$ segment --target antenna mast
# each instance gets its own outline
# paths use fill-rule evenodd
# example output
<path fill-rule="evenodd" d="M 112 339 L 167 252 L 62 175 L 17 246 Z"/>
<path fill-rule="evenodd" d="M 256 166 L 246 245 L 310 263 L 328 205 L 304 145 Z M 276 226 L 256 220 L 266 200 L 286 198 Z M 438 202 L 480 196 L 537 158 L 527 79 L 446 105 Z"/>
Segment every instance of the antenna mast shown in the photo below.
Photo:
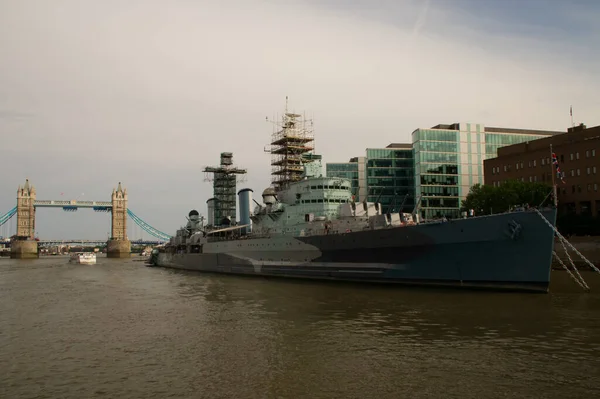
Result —
<path fill-rule="evenodd" d="M 311 161 L 305 156 L 309 153 L 314 150 L 314 136 L 312 126 L 312 120 L 307 120 L 302 114 L 288 112 L 288 97 L 286 96 L 285 112 L 280 121 L 270 121 L 274 127 L 269 150 L 265 150 L 271 153 L 272 178 L 271 183 L 277 192 L 290 183 L 301 180 L 304 170 L 303 163 Z"/>

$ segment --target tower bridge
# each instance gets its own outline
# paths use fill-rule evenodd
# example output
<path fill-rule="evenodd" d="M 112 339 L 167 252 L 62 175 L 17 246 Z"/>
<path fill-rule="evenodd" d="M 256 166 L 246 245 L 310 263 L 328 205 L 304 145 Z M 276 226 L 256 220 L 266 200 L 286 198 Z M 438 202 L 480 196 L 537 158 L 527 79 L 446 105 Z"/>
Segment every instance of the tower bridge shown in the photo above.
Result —
<path fill-rule="evenodd" d="M 131 243 L 127 236 L 127 222 L 128 216 L 146 232 L 162 241 L 168 241 L 171 236 L 152 227 L 128 209 L 128 199 L 127 188 L 123 189 L 120 181 L 117 188 L 113 189 L 111 201 L 48 200 L 38 200 L 35 187 L 26 179 L 25 184 L 17 189 L 17 205 L 4 215 L 0 215 L 0 227 L 16 214 L 17 218 L 16 234 L 11 239 L 11 258 L 38 258 L 38 241 L 35 236 L 35 217 L 36 209 L 41 207 L 56 208 L 61 208 L 66 211 L 75 211 L 80 208 L 90 208 L 98 212 L 112 212 L 110 237 L 107 242 L 107 256 L 115 258 L 130 257 Z"/>

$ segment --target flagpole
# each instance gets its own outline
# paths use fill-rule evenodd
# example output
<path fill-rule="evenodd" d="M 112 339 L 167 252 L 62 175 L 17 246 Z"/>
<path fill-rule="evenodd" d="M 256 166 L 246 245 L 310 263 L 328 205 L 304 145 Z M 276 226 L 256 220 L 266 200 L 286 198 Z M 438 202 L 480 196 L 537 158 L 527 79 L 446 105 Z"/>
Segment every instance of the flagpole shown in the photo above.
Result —
<path fill-rule="evenodd" d="M 574 126 L 573 117 L 572 106 L 571 104 L 570 109 L 570 114 L 571 124 L 573 128 Z"/>
<path fill-rule="evenodd" d="M 554 160 L 554 155 L 552 147 L 552 144 L 550 144 L 551 160 L 551 170 L 553 193 L 553 202 L 555 207 L 557 207 L 557 186 L 555 180 L 555 174 L 554 167 L 555 169 Z"/>

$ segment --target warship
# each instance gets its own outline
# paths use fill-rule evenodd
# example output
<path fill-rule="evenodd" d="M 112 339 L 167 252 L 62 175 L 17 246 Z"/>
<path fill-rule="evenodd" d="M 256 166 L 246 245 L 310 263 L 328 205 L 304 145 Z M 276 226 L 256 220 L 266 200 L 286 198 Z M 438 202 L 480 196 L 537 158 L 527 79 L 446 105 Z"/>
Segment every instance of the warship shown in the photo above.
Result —
<path fill-rule="evenodd" d="M 186 225 L 179 229 L 169 242 L 152 251 L 148 265 L 168 268 L 242 275 L 374 283 L 424 285 L 518 291 L 547 292 L 549 287 L 557 207 L 538 209 L 521 209 L 498 214 L 426 221 L 421 220 L 417 207 L 411 212 L 384 212 L 380 203 L 356 199 L 352 192 L 350 179 L 323 176 L 321 156 L 313 153 L 312 136 L 300 114 L 286 112 L 288 107 L 272 136 L 271 147 L 273 184 L 262 192 L 260 203 L 252 198 L 252 189 L 245 188 L 236 193 L 237 176 L 244 175 L 247 171 L 233 166 L 232 153 L 222 153 L 219 167 L 207 167 L 204 171 L 213 175 L 214 197 L 208 200 L 208 221 L 196 209 L 189 212 Z M 239 223 L 236 219 L 236 200 L 239 200 Z"/>

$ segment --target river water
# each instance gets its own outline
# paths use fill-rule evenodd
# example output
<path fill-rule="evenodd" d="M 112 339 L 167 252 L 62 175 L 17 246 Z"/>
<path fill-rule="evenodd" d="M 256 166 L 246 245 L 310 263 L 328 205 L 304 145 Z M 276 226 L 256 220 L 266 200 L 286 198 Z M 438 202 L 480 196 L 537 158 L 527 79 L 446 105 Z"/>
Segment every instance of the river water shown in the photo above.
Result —
<path fill-rule="evenodd" d="M 117 260 L 99 258 L 96 266 L 69 265 L 67 257 L 49 257 L 29 261 L 0 258 L 0 398 L 16 398 L 346 398 L 600 398 L 600 280 L 598 274 L 584 274 L 592 293 L 585 293 L 562 272 L 554 272 L 551 294 L 517 294 L 428 289 L 389 288 L 212 275 L 145 267 L 139 259 Z"/>

